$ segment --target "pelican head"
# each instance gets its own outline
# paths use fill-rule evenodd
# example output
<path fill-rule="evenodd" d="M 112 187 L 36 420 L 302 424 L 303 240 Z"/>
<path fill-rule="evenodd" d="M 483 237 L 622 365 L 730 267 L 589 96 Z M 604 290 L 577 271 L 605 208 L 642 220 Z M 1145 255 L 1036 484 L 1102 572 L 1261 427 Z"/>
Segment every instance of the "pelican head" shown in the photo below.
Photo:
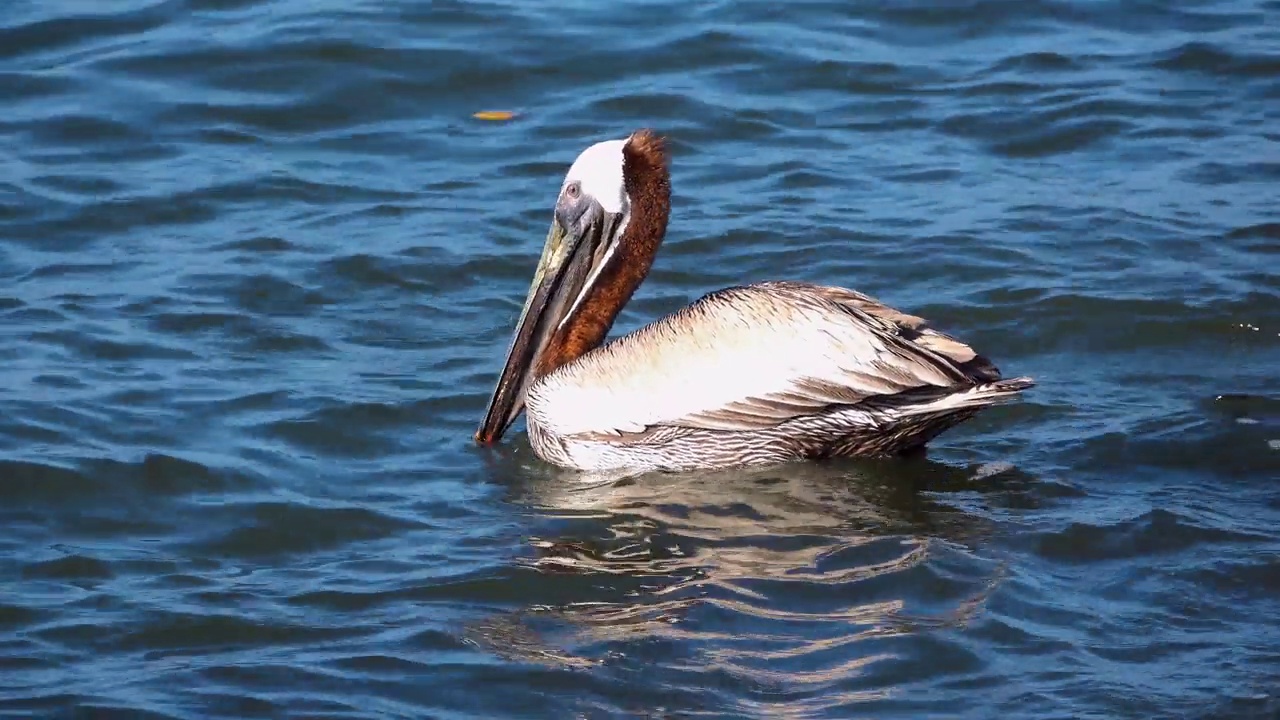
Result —
<path fill-rule="evenodd" d="M 585 149 L 572 164 L 560 188 L 546 242 L 512 340 L 504 366 L 475 439 L 483 443 L 498 441 L 524 409 L 526 392 L 536 380 L 600 344 L 618 313 L 647 273 L 665 231 L 669 205 L 669 184 L 663 140 L 643 129 L 622 140 L 600 142 Z"/>

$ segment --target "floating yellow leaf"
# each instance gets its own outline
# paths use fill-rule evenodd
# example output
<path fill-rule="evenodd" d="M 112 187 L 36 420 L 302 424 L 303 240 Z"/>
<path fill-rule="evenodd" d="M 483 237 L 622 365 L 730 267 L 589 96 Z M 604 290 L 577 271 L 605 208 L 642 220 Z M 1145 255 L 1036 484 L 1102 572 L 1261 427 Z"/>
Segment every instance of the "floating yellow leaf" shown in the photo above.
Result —
<path fill-rule="evenodd" d="M 473 117 L 480 120 L 494 121 L 511 120 L 515 115 L 513 111 L 493 110 L 474 112 Z"/>

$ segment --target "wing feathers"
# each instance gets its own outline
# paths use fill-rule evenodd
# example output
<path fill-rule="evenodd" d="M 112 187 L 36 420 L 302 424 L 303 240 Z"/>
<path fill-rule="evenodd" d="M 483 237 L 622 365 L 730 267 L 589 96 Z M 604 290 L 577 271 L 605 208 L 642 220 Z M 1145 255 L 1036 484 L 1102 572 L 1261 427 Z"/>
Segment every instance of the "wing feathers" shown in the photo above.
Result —
<path fill-rule="evenodd" d="M 677 312 L 595 350 L 551 374 L 530 389 L 529 410 L 541 424 L 561 434 L 608 436 L 644 434 L 659 428 L 697 428 L 717 430 L 759 430 L 836 406 L 851 406 L 875 397 L 877 406 L 902 394 L 902 401 L 922 390 L 963 387 L 999 379 L 999 371 L 964 343 L 932 329 L 924 319 L 897 311 L 853 290 L 791 282 L 775 282 L 726 289 L 709 294 Z"/>

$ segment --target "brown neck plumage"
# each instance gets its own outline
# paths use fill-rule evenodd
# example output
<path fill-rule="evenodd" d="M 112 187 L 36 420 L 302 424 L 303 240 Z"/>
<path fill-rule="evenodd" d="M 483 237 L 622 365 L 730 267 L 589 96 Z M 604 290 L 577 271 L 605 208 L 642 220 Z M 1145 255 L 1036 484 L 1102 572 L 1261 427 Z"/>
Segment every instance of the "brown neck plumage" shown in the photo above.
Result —
<path fill-rule="evenodd" d="M 554 336 L 539 360 L 536 376 L 541 377 L 578 358 L 602 343 L 617 316 L 647 275 L 666 230 L 670 209 L 670 181 L 664 140 L 648 129 L 635 132 L 623 148 L 623 174 L 625 191 L 630 199 L 631 215 L 617 248 L 587 293 L 575 314 Z"/>

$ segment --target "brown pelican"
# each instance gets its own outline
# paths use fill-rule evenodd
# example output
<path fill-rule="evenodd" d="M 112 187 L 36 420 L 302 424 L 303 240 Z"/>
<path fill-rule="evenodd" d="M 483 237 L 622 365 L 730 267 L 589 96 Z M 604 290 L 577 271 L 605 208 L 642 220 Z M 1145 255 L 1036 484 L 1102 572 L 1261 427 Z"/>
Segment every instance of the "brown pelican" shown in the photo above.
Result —
<path fill-rule="evenodd" d="M 560 466 L 587 471 L 676 471 L 757 465 L 840 456 L 891 456 L 918 450 L 941 432 L 1034 385 L 1032 378 L 1002 379 L 996 366 L 962 342 L 929 327 L 926 322 L 852 290 L 797 282 L 768 282 L 722 289 L 636 331 L 602 344 L 616 317 L 647 274 L 666 230 L 670 209 L 670 181 L 664 141 L 647 129 L 625 139 L 597 143 L 579 154 L 563 181 L 546 243 L 499 379 L 475 440 L 492 444 L 526 409 L 529 439 L 538 457 Z"/>

